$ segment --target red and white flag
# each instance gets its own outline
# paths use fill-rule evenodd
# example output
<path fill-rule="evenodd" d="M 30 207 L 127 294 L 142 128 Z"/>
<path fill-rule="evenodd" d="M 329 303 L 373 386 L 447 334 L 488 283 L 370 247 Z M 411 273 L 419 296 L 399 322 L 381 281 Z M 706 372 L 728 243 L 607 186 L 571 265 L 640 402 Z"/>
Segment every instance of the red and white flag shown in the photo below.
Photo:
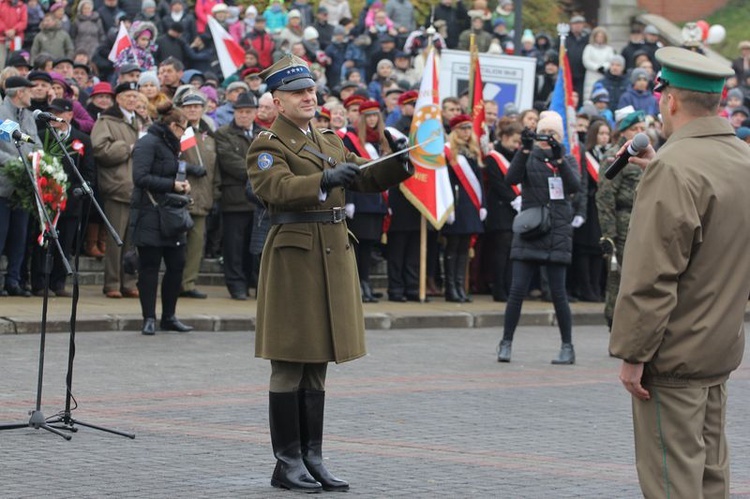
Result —
<path fill-rule="evenodd" d="M 129 36 L 128 31 L 124 23 L 121 22 L 119 28 L 118 34 L 116 39 L 109 54 L 108 59 L 113 62 L 116 62 L 117 58 L 121 52 L 127 48 L 132 46 L 132 42 Z"/>
<path fill-rule="evenodd" d="M 226 78 L 237 72 L 237 69 L 244 63 L 245 57 L 245 51 L 221 25 L 213 16 L 208 16 L 208 24 L 214 43 L 223 76 Z"/>
<path fill-rule="evenodd" d="M 438 231 L 444 224 L 453 208 L 454 201 L 444 152 L 445 138 L 441 115 L 436 54 L 435 48 L 430 46 L 427 58 L 409 136 L 411 144 L 418 144 L 420 147 L 410 151 L 410 159 L 415 169 L 414 175 L 400 184 L 399 188 L 405 196 Z"/>
<path fill-rule="evenodd" d="M 193 129 L 190 125 L 185 131 L 181 138 L 180 145 L 181 143 L 181 151 L 184 152 L 193 147 L 197 145 L 196 137 Z"/>

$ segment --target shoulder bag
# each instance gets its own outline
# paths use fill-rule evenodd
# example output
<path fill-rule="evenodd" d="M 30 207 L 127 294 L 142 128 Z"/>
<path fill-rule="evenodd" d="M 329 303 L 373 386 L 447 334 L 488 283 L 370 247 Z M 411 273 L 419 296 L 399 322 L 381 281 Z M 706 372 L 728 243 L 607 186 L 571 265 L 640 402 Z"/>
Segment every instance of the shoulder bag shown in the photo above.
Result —
<path fill-rule="evenodd" d="M 161 203 L 157 203 L 150 191 L 146 191 L 148 196 L 152 203 L 156 208 L 159 216 L 160 230 L 161 235 L 166 238 L 173 238 L 185 233 L 193 227 L 194 223 L 188 211 L 188 206 L 192 203 L 192 199 L 188 196 L 174 193 L 166 193 Z"/>
<path fill-rule="evenodd" d="M 523 210 L 515 216 L 512 227 L 513 232 L 518 234 L 524 239 L 531 240 L 539 238 L 547 234 L 551 229 L 550 211 L 546 205 L 542 205 Z"/>

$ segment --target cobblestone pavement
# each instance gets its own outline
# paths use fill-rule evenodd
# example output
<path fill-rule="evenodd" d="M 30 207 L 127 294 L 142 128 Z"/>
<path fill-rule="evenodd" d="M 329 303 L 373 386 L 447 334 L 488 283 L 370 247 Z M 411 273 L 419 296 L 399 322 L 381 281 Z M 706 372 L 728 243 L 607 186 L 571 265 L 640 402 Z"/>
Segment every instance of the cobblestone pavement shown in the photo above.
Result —
<path fill-rule="evenodd" d="M 556 498 L 560 497 L 627 498 L 640 496 L 634 468 L 629 398 L 617 380 L 618 361 L 606 356 L 607 335 L 601 326 L 582 326 L 574 329 L 578 363 L 574 367 L 549 365 L 560 344 L 556 327 L 526 326 L 518 329 L 512 364 L 497 364 L 494 351 L 500 330 L 486 328 L 385 330 L 368 332 L 369 355 L 361 360 L 329 367 L 325 452 L 329 469 L 353 484 L 348 496 L 368 498 L 425 497 Z M 73 416 L 87 422 L 137 433 L 135 441 L 84 427 L 69 442 L 43 430 L 24 428 L 0 432 L 0 497 L 19 498 L 182 498 L 289 497 L 293 494 L 269 487 L 273 464 L 267 427 L 268 362 L 252 358 L 253 333 L 227 332 L 162 333 L 150 338 L 135 332 L 79 333 L 73 385 L 79 404 Z M 27 422 L 27 411 L 35 405 L 39 335 L 0 335 L 0 422 Z M 750 369 L 747 362 L 731 379 L 727 429 L 732 449 L 732 497 L 750 497 Z M 48 418 L 64 407 L 64 383 L 68 346 L 67 334 L 54 334 L 47 337 L 43 411 Z"/>

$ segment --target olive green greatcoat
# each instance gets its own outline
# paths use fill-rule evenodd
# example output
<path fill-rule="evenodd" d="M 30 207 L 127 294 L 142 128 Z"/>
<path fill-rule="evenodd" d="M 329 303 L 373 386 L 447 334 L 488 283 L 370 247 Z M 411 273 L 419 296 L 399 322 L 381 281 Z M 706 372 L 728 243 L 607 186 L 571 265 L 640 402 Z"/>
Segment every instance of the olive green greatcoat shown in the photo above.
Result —
<path fill-rule="evenodd" d="M 272 226 L 263 249 L 257 296 L 256 356 L 272 360 L 312 363 L 353 360 L 365 354 L 363 311 L 352 241 L 345 222 L 337 223 L 297 223 Z M 345 189 L 338 187 L 332 189 L 323 202 L 320 185 L 323 170 L 333 167 L 302 147 L 309 146 L 338 162 L 353 162 L 361 164 L 367 161 L 347 151 L 339 137 L 332 130 L 320 131 L 313 129 L 311 139 L 283 116 L 279 116 L 269 131 L 261 133 L 252 144 L 247 157 L 248 174 L 254 192 L 267 206 L 271 213 L 322 210 L 345 206 Z M 381 192 L 410 176 L 399 160 L 390 160 L 363 170 L 351 188 L 362 192 Z M 258 158 L 261 153 L 269 153 L 274 162 L 263 170 L 258 166 Z"/>

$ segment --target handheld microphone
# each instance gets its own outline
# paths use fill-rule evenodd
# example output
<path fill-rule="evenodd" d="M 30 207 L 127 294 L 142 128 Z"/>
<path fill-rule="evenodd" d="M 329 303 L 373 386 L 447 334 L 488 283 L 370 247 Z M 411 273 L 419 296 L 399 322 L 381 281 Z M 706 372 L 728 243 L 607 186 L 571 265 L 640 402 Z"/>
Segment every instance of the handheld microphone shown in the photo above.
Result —
<path fill-rule="evenodd" d="M 34 119 L 38 120 L 47 121 L 53 121 L 63 123 L 66 121 L 50 113 L 38 109 L 33 111 L 33 115 Z"/>
<path fill-rule="evenodd" d="M 20 131 L 19 124 L 7 119 L 0 124 L 0 141 L 7 142 L 15 141 L 20 142 L 35 143 L 35 139 L 32 137 Z"/>
<path fill-rule="evenodd" d="M 605 177 L 610 180 L 614 178 L 628 163 L 629 158 L 633 156 L 637 156 L 650 145 L 649 137 L 644 133 L 637 133 L 624 152 L 618 157 L 614 161 L 605 172 Z"/>

